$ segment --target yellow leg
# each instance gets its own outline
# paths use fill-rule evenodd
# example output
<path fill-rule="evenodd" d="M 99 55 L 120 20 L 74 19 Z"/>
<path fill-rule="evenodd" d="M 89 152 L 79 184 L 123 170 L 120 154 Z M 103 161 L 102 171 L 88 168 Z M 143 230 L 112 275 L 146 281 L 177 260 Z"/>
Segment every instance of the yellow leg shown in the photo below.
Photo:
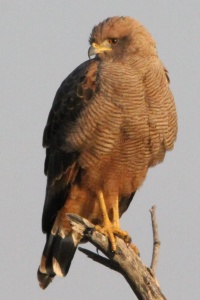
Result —
<path fill-rule="evenodd" d="M 102 227 L 97 225 L 96 227 L 96 231 L 97 230 L 103 234 L 107 236 L 111 244 L 111 248 L 115 253 L 116 249 L 116 244 L 115 239 L 112 228 L 113 227 L 108 216 L 107 209 L 105 203 L 104 197 L 102 192 L 100 191 L 98 194 L 98 198 L 101 211 L 103 220 L 102 225 Z"/>
<path fill-rule="evenodd" d="M 139 255 L 139 251 L 136 245 L 132 243 L 131 244 L 131 239 L 127 232 L 120 229 L 119 214 L 119 205 L 118 201 L 114 203 L 113 210 L 113 222 L 115 234 L 116 235 L 124 240 L 127 244 L 127 245 L 131 245 L 130 246 L 137 255 Z"/>
<path fill-rule="evenodd" d="M 115 201 L 113 208 L 113 225 L 116 227 L 120 228 L 119 215 L 119 202 L 117 197 L 117 201 Z"/>
<path fill-rule="evenodd" d="M 102 227 L 101 227 L 97 225 L 96 228 L 99 231 L 103 234 L 107 236 L 111 244 L 111 248 L 114 253 L 116 250 L 116 246 L 115 235 L 123 239 L 128 244 L 130 243 L 131 239 L 126 231 L 122 231 L 120 228 L 119 217 L 119 209 L 118 196 L 115 200 L 113 204 L 113 225 L 111 222 L 108 216 L 107 209 L 105 203 L 104 197 L 102 192 L 101 190 L 98 194 L 98 198 L 101 211 L 103 220 L 102 223 Z"/>
<path fill-rule="evenodd" d="M 106 223 L 110 222 L 108 215 L 106 206 L 104 198 L 102 191 L 101 190 L 98 194 L 98 198 L 101 211 L 103 219 L 103 224 L 108 224 Z"/>
<path fill-rule="evenodd" d="M 116 235 L 121 238 L 125 240 L 124 241 L 128 244 L 130 244 L 131 240 L 131 239 L 127 232 L 126 231 L 122 231 L 120 228 L 119 215 L 119 201 L 117 197 L 117 201 L 114 202 L 113 211 L 113 223 L 114 231 L 115 235 Z"/>

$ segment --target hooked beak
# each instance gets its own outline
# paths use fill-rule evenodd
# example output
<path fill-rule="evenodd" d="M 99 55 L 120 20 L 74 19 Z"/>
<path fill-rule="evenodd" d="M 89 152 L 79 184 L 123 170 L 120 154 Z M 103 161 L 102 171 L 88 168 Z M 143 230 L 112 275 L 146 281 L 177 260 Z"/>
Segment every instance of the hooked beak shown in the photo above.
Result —
<path fill-rule="evenodd" d="M 101 44 L 99 45 L 96 43 L 91 43 L 93 44 L 89 47 L 88 52 L 88 56 L 90 60 L 90 57 L 99 53 L 102 53 L 108 51 L 112 51 L 112 48 L 110 43 L 107 40 L 105 41 Z"/>

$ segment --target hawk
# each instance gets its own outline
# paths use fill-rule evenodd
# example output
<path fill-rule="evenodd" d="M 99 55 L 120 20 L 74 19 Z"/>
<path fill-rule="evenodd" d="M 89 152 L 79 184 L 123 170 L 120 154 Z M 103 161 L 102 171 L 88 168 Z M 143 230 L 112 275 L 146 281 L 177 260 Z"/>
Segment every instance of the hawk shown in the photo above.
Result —
<path fill-rule="evenodd" d="M 63 82 L 57 92 L 44 130 L 43 145 L 46 149 L 46 156 L 44 169 L 47 176 L 46 196 L 44 206 L 42 220 L 42 229 L 46 236 L 46 242 L 38 271 L 39 284 L 44 290 L 56 275 L 63 276 L 67 274 L 77 246 L 81 241 L 81 237 L 78 233 L 73 231 L 66 217 L 66 213 L 75 213 L 87 219 L 96 225 L 96 229 L 100 231 L 108 237 L 112 251 L 116 250 L 115 235 L 127 240 L 127 233 L 121 230 L 119 220 L 121 216 L 127 209 L 135 193 L 143 183 L 149 168 L 163 161 L 166 151 L 173 148 L 177 133 L 177 119 L 176 110 L 172 93 L 169 87 L 169 79 L 167 71 L 157 54 L 155 42 L 147 30 L 137 21 L 129 17 L 113 17 L 105 20 L 93 28 L 89 39 L 90 47 L 87 55 L 95 57 L 79 65 Z"/>

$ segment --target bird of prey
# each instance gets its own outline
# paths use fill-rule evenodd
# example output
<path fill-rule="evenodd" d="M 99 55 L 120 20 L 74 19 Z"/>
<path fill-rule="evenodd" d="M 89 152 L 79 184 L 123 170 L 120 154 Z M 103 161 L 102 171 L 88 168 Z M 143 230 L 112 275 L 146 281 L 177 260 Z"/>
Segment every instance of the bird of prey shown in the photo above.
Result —
<path fill-rule="evenodd" d="M 71 228 L 70 224 L 66 217 L 66 213 L 75 213 L 87 219 L 96 225 L 96 229 L 108 237 L 112 252 L 116 250 L 115 235 L 127 240 L 127 233 L 120 228 L 119 218 L 127 209 L 135 193 L 143 183 L 149 168 L 163 161 L 166 151 L 173 148 L 177 133 L 177 116 L 173 96 L 169 86 L 169 79 L 167 71 L 158 56 L 155 42 L 149 32 L 137 21 L 129 17 L 112 17 L 105 20 L 93 28 L 89 40 L 90 45 L 88 53 L 89 57 L 94 56 L 77 67 L 62 83 L 57 92 L 44 130 L 43 145 L 46 149 L 45 172 L 47 179 L 46 195 L 42 219 L 42 229 L 46 236 L 46 242 L 38 271 L 39 284 L 44 290 L 56 275 L 63 276 L 67 274 L 77 246 L 81 241 L 81 236 Z"/>

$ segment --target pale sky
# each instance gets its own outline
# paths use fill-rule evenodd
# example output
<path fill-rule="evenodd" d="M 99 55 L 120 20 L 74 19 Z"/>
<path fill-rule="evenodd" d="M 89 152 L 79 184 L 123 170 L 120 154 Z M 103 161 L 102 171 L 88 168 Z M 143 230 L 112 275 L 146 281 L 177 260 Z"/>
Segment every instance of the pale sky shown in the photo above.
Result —
<path fill-rule="evenodd" d="M 179 133 L 173 152 L 168 153 L 164 162 L 149 171 L 147 178 L 121 222 L 121 227 L 129 232 L 133 241 L 140 250 L 142 261 L 149 267 L 152 253 L 152 232 L 149 208 L 156 203 L 161 247 L 157 276 L 161 288 L 167 299 L 196 300 L 200 299 L 199 285 L 200 259 L 200 178 L 199 174 L 200 162 L 200 116 L 200 0 L 139 1 L 129 0 L 118 1 L 60 0 L 0 0 L 0 92 L 1 98 L 0 115 L 1 135 L 0 178 L 1 186 L 0 193 L 1 247 L 0 298 L 4 300 L 16 299 L 43 300 L 85 299 L 89 300 L 136 299 L 128 285 L 122 276 L 90 260 L 77 250 L 67 278 L 56 278 L 50 286 L 44 291 L 39 288 L 36 273 L 46 238 L 41 231 L 41 218 L 45 192 L 46 179 L 43 173 L 43 165 L 45 152 L 41 144 L 43 131 L 54 96 L 60 84 L 67 75 L 82 62 L 87 60 L 88 38 L 93 26 L 108 17 L 116 15 L 128 15 L 138 20 L 146 26 L 156 40 L 159 54 L 168 70 L 171 81 L 171 88 L 174 94 L 179 118 Z M 96 250 L 88 244 L 84 247 Z"/>

